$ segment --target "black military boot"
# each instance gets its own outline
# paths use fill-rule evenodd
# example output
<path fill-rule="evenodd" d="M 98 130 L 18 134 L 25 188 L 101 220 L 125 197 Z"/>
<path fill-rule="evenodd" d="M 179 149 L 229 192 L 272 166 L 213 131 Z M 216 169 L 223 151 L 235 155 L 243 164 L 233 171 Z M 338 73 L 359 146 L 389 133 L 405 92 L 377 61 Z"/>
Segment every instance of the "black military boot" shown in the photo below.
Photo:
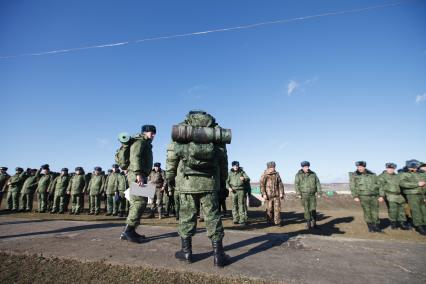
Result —
<path fill-rule="evenodd" d="M 399 224 L 401 229 L 404 230 L 411 230 L 411 228 L 409 224 L 407 223 L 409 222 L 403 221 L 405 222 L 400 222 L 400 224 Z"/>
<path fill-rule="evenodd" d="M 371 223 L 367 223 L 368 230 L 369 232 L 373 232 L 373 228 Z"/>
<path fill-rule="evenodd" d="M 214 266 L 221 267 L 223 267 L 229 264 L 229 256 L 225 254 L 222 242 L 222 240 L 218 241 L 212 241 L 213 252 L 214 262 Z"/>
<path fill-rule="evenodd" d="M 187 263 L 191 263 L 193 262 L 192 253 L 192 238 L 190 237 L 186 238 L 181 238 L 181 250 L 176 252 L 175 254 L 175 258 L 182 261 L 186 261 Z"/>
<path fill-rule="evenodd" d="M 138 243 L 142 243 L 143 239 L 137 236 L 141 236 L 136 233 L 135 228 L 135 227 L 128 225 L 126 225 L 125 229 L 121 234 L 120 239 L 123 240 L 127 240 L 131 242 Z"/>
<path fill-rule="evenodd" d="M 313 210 L 312 213 L 311 227 L 315 229 L 317 229 L 318 228 L 316 224 L 317 219 L 317 215 L 316 210 Z"/>
<path fill-rule="evenodd" d="M 306 226 L 306 227 L 309 231 L 312 227 L 311 222 L 312 221 L 308 220 Z"/>
<path fill-rule="evenodd" d="M 392 230 L 396 230 L 398 227 L 398 226 L 397 222 L 393 221 L 391 221 L 390 224 L 390 226 Z"/>
<path fill-rule="evenodd" d="M 148 218 L 154 218 L 155 216 L 154 209 L 151 209 L 150 211 L 150 215 L 149 213 Z"/>
<path fill-rule="evenodd" d="M 426 230 L 425 226 L 416 226 L 415 229 L 418 233 L 422 235 L 426 235 Z"/>
<path fill-rule="evenodd" d="M 373 232 L 381 233 L 382 232 L 378 224 L 372 224 Z"/>

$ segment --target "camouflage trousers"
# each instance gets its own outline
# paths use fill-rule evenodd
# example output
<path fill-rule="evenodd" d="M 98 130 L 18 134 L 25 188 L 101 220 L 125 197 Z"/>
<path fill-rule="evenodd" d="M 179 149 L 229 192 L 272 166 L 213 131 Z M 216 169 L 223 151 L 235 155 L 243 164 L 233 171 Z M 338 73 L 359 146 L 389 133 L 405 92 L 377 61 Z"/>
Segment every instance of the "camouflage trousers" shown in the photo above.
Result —
<path fill-rule="evenodd" d="M 28 191 L 30 192 L 22 193 L 20 195 L 20 202 L 19 200 L 20 206 L 19 210 L 26 210 L 31 211 L 33 207 L 33 203 L 34 195 L 33 191 Z"/>
<path fill-rule="evenodd" d="M 81 212 L 81 208 L 82 200 L 80 199 L 85 198 L 80 194 L 72 194 L 71 197 L 71 202 L 72 206 L 71 211 L 73 213 L 79 213 Z"/>
<path fill-rule="evenodd" d="M 401 222 L 405 222 L 406 220 L 406 216 L 404 208 L 405 204 L 406 203 L 402 203 L 391 201 L 386 201 L 386 203 L 388 210 L 388 216 L 390 221 L 393 222 L 397 222 L 395 221 Z"/>
<path fill-rule="evenodd" d="M 65 205 L 66 201 L 66 196 L 62 194 L 55 194 L 54 199 L 53 205 L 52 212 L 64 212 Z"/>
<path fill-rule="evenodd" d="M 145 211 L 148 202 L 148 198 L 147 197 L 135 196 L 130 196 L 130 199 L 129 204 L 130 202 L 129 213 L 126 222 L 127 225 L 131 226 L 136 227 L 140 224 L 140 220 L 144 211 Z M 136 181 L 136 176 L 133 172 L 129 172 L 127 177 L 128 179 L 128 184 L 130 185 L 131 183 Z"/>
<path fill-rule="evenodd" d="M 411 195 L 406 195 L 408 203 L 411 209 L 411 213 L 413 221 L 414 226 L 421 226 L 426 225 L 426 206 L 424 202 L 424 198 L 422 194 L 417 194 L 419 195 L 413 194 L 409 194 Z"/>
<path fill-rule="evenodd" d="M 124 191 L 119 191 L 119 193 L 120 199 L 116 201 L 117 205 L 118 212 L 124 214 L 129 210 L 129 203 L 127 199 L 126 200 Z"/>
<path fill-rule="evenodd" d="M 281 222 L 281 199 L 278 197 L 269 197 L 266 201 L 266 212 L 267 222 L 269 223 L 273 223 L 278 226 Z"/>
<path fill-rule="evenodd" d="M 38 204 L 39 212 L 45 212 L 47 208 L 47 193 L 45 192 L 39 192 L 38 195 Z"/>
<path fill-rule="evenodd" d="M 118 212 L 119 201 L 116 201 L 115 198 L 115 194 L 107 194 L 106 198 L 107 202 L 107 213 L 110 214 L 117 214 Z"/>
<path fill-rule="evenodd" d="M 378 196 L 359 196 L 360 201 L 362 209 L 363 209 L 364 217 L 365 222 L 368 223 L 375 224 L 379 224 L 379 205 Z"/>
<path fill-rule="evenodd" d="M 154 197 L 153 197 L 151 209 L 154 210 L 158 208 L 159 212 L 160 212 L 163 207 L 163 203 L 164 191 L 161 190 L 161 188 L 156 188 Z"/>
<path fill-rule="evenodd" d="M 314 220 L 316 216 L 314 216 L 314 214 L 316 210 L 317 203 L 315 194 L 302 194 L 301 199 L 302 205 L 304 208 L 304 217 L 306 221 L 310 221 Z"/>
<path fill-rule="evenodd" d="M 247 220 L 247 194 L 245 190 L 235 190 L 232 195 L 233 203 L 232 216 L 233 214 L 233 222 L 240 223 L 245 223 Z"/>
<path fill-rule="evenodd" d="M 180 206 L 180 194 L 176 189 L 174 192 L 174 204 L 176 215 L 179 216 Z"/>
<path fill-rule="evenodd" d="M 164 199 L 163 201 L 165 205 L 165 209 L 168 215 L 169 214 L 175 214 L 175 207 L 174 192 L 169 189 L 169 193 L 168 194 L 164 194 Z"/>
<path fill-rule="evenodd" d="M 98 194 L 91 194 L 93 195 L 89 195 L 89 209 L 90 213 L 99 213 L 100 211 L 100 195 Z"/>
<path fill-rule="evenodd" d="M 182 193 L 179 195 L 180 201 L 179 220 L 178 233 L 182 238 L 186 238 L 194 236 L 196 232 L 197 222 L 197 204 L 202 204 L 201 209 L 203 212 L 208 236 L 211 240 L 216 241 L 222 240 L 224 236 L 224 229 L 222 223 L 221 217 L 218 210 L 218 195 L 214 192 L 207 192 L 209 193 L 187 194 Z"/>
<path fill-rule="evenodd" d="M 10 210 L 18 210 L 19 208 L 19 196 L 20 194 L 18 189 L 9 189 L 7 193 L 7 203 L 8 207 L 6 207 Z"/>

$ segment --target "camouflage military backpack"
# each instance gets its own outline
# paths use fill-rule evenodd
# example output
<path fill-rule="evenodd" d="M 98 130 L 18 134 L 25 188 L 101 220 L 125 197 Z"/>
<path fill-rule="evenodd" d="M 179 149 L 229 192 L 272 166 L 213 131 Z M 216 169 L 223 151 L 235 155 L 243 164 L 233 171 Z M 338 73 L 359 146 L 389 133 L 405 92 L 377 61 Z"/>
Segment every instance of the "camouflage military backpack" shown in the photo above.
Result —
<path fill-rule="evenodd" d="M 122 170 L 127 170 L 130 164 L 130 149 L 132 144 L 137 140 L 143 138 L 140 135 L 132 137 L 128 135 L 123 135 L 123 133 L 122 132 L 119 136 L 119 140 L 121 144 L 120 148 L 116 151 L 115 157 L 115 161 L 119 166 Z"/>

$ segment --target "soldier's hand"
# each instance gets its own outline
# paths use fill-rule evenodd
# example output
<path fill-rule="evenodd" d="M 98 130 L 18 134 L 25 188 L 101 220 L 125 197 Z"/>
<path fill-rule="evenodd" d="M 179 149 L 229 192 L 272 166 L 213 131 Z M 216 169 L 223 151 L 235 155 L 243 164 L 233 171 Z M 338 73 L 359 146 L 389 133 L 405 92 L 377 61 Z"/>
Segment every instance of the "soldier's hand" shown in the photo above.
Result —
<path fill-rule="evenodd" d="M 383 202 L 384 200 L 384 198 L 383 197 L 379 197 L 378 200 L 379 202 Z"/>
<path fill-rule="evenodd" d="M 426 184 L 426 182 L 425 181 L 421 181 L 417 184 L 421 187 L 424 187 Z"/>
<path fill-rule="evenodd" d="M 360 202 L 360 199 L 357 197 L 355 197 L 354 200 L 356 202 Z"/>
<path fill-rule="evenodd" d="M 136 178 L 136 182 L 139 186 L 143 186 L 144 184 L 143 179 L 141 175 L 137 175 Z"/>
<path fill-rule="evenodd" d="M 240 180 L 243 181 L 246 179 L 244 177 L 240 177 Z"/>
<path fill-rule="evenodd" d="M 303 197 L 301 195 L 297 195 L 297 198 L 300 199 Z"/>

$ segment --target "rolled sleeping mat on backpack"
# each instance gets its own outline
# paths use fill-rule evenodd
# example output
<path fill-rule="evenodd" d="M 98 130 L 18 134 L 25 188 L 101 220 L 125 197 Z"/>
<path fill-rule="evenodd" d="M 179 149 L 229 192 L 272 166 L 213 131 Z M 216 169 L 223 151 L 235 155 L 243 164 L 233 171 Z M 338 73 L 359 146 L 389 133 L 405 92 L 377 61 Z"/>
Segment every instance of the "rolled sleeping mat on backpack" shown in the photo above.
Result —
<path fill-rule="evenodd" d="M 132 138 L 130 134 L 126 132 L 121 132 L 118 136 L 118 140 L 122 143 L 124 144 L 129 142 L 131 138 Z"/>
<path fill-rule="evenodd" d="M 211 143 L 230 144 L 232 139 L 232 133 L 231 129 L 226 129 L 218 127 L 213 128 L 211 127 L 194 127 L 186 125 L 174 125 L 172 128 L 172 140 L 176 142 L 183 143 L 187 143 L 191 142 L 203 144 Z"/>

